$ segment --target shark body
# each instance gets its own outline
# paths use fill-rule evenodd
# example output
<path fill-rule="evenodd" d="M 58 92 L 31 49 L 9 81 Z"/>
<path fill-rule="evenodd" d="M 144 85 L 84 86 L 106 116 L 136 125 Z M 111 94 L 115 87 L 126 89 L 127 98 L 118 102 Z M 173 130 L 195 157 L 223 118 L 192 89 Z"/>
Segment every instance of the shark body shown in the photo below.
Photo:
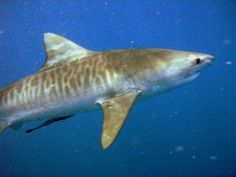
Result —
<path fill-rule="evenodd" d="M 45 125 L 60 120 L 68 118 L 82 111 L 87 111 L 102 108 L 104 114 L 103 131 L 101 141 L 104 150 L 110 146 L 118 134 L 127 117 L 130 110 L 137 98 L 140 99 L 155 95 L 171 89 L 188 82 L 196 78 L 202 68 L 209 65 L 213 59 L 213 56 L 201 53 L 162 49 L 132 49 L 97 52 L 90 51 L 74 43 L 63 37 L 50 33 L 45 33 L 44 38 L 45 47 L 47 52 L 47 59 L 45 65 L 36 73 L 14 83 L 7 87 L 0 90 L 0 133 L 8 127 L 14 127 L 28 121 L 39 119 L 49 119 Z"/>

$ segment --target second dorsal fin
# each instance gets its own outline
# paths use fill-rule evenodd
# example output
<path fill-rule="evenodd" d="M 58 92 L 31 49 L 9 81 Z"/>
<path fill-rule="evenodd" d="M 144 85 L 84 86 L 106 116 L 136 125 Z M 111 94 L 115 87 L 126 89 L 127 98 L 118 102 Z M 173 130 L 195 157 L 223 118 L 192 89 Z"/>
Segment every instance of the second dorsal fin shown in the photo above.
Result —
<path fill-rule="evenodd" d="M 45 33 L 44 36 L 44 42 L 46 50 L 47 58 L 46 62 L 42 69 L 45 68 L 47 68 L 56 64 L 64 60 L 68 60 L 74 58 L 79 59 L 84 57 L 90 53 L 92 52 L 88 50 L 63 37 L 52 33 Z"/>

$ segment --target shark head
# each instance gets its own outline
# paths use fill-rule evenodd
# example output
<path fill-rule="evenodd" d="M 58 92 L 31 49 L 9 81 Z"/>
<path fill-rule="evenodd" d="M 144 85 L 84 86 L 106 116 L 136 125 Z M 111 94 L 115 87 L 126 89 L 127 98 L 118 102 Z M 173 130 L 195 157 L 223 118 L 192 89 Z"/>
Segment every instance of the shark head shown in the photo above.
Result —
<path fill-rule="evenodd" d="M 156 61 L 158 61 L 156 65 L 159 70 L 160 66 L 162 69 L 162 77 L 165 81 L 170 83 L 168 84 L 174 86 L 181 85 L 194 79 L 199 75 L 200 71 L 208 66 L 213 62 L 214 58 L 213 56 L 207 54 L 192 52 L 181 51 L 171 50 L 166 50 L 162 49 L 164 50 L 159 51 L 163 57 L 158 56 Z"/>

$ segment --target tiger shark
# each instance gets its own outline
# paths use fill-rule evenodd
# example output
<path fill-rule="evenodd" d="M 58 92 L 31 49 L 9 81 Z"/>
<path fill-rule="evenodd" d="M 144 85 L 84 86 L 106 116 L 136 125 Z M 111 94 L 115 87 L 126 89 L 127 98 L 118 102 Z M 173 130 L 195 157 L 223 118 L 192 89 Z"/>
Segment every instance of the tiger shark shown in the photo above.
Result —
<path fill-rule="evenodd" d="M 154 96 L 182 85 L 191 81 L 197 77 L 202 69 L 211 64 L 214 58 L 213 56 L 207 54 L 194 52 L 165 49 L 150 48 L 103 51 L 94 52 L 86 49 L 61 36 L 51 33 L 44 33 L 44 42 L 46 50 L 46 62 L 39 71 L 0 90 L 0 133 L 9 127 L 16 129 L 20 127 L 24 122 L 42 119 L 46 121 L 37 127 L 25 131 L 28 133 L 53 123 L 67 119 L 82 111 L 90 111 L 102 108 L 104 117 L 101 140 L 102 148 L 106 149 L 113 143 L 126 119 L 134 103 L 138 100 Z"/>

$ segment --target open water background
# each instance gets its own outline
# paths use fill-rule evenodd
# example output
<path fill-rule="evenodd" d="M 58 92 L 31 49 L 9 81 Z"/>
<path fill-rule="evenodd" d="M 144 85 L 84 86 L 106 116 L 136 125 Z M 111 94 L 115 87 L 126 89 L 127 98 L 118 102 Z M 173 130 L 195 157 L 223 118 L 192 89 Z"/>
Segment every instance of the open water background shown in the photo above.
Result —
<path fill-rule="evenodd" d="M 157 97 L 136 103 L 117 140 L 107 151 L 103 151 L 100 145 L 100 139 L 102 124 L 102 111 L 79 114 L 72 119 L 39 130 L 31 134 L 24 134 L 25 130 L 39 124 L 39 122 L 26 123 L 18 133 L 10 129 L 0 135 L 0 177 L 120 177 L 150 177 L 154 176 L 165 177 L 236 177 L 236 171 L 236 12 L 236 0 L 129 0 L 125 1 L 107 0 L 59 0 L 42 0 L 38 1 L 28 0 L 0 0 L 0 87 L 3 87 L 36 71 L 42 66 L 45 60 L 45 50 L 43 44 L 43 33 L 52 32 L 65 36 L 75 42 L 91 50 L 107 50 L 129 48 L 166 48 L 204 52 L 214 55 L 216 59 L 212 66 L 203 71 L 199 78 L 187 85 Z"/>

